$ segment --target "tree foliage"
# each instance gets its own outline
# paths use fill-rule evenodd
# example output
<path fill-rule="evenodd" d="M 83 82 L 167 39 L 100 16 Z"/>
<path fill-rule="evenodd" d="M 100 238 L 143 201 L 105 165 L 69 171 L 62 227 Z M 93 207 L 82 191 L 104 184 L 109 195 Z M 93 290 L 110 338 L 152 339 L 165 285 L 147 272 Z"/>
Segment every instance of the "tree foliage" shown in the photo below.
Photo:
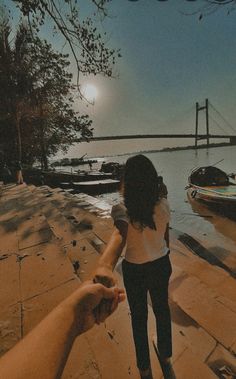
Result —
<path fill-rule="evenodd" d="M 91 12 L 92 16 L 82 16 L 81 8 L 84 4 L 84 0 L 12 0 L 19 8 L 24 16 L 26 16 L 30 27 L 39 31 L 42 25 L 46 23 L 49 18 L 53 26 L 54 32 L 59 34 L 69 46 L 72 55 L 76 63 L 78 75 L 77 80 L 78 85 L 79 75 L 81 73 L 85 75 L 90 74 L 96 75 L 101 74 L 110 77 L 114 75 L 114 66 L 117 56 L 120 56 L 119 51 L 108 47 L 106 42 L 107 39 L 106 32 L 101 32 L 98 27 L 96 21 L 98 18 L 100 20 L 107 16 L 107 10 L 106 5 L 112 0 L 87 0 L 87 6 L 90 5 Z"/>
<path fill-rule="evenodd" d="M 32 63 L 30 59 L 30 45 L 29 36 L 25 28 L 21 25 L 15 36 L 14 47 L 11 46 L 10 41 L 10 36 L 11 30 L 7 21 L 3 20 L 0 27 L 1 34 L 0 45 L 0 102 L 1 134 L 7 138 L 8 134 L 16 138 L 9 139 L 8 146 L 10 151 L 15 151 L 14 155 L 21 159 L 22 151 L 20 125 L 20 121 L 28 111 L 30 104 L 31 94 L 33 90 L 33 82 L 32 82 L 29 74 L 32 70 Z"/>
<path fill-rule="evenodd" d="M 74 111 L 72 91 L 76 89 L 82 99 L 79 83 L 79 74 L 88 75 L 95 75 L 100 74 L 110 77 L 114 76 L 114 67 L 116 59 L 120 54 L 118 50 L 113 49 L 108 46 L 108 39 L 105 32 L 101 32 L 97 22 L 103 20 L 107 15 L 106 7 L 111 0 L 86 0 L 90 7 L 90 16 L 82 15 L 81 9 L 85 0 L 12 0 L 21 13 L 24 22 L 20 25 L 15 37 L 11 42 L 11 30 L 8 22 L 2 19 L 0 27 L 0 68 L 1 72 L 0 83 L 0 136 L 6 155 L 31 163 L 37 159 L 41 161 L 43 167 L 47 167 L 48 157 L 56 153 L 59 148 L 66 151 L 73 141 L 79 137 L 86 139 L 92 136 L 91 120 L 85 115 L 79 115 Z M 41 28 L 45 25 L 53 25 L 53 33 L 58 33 L 69 47 L 70 54 L 74 57 L 77 69 L 77 84 L 72 85 L 72 76 L 68 70 L 69 66 L 68 55 L 55 52 L 48 41 L 40 40 L 39 35 Z"/>
<path fill-rule="evenodd" d="M 48 157 L 55 154 L 60 149 L 66 151 L 73 142 L 79 135 L 86 139 L 92 135 L 91 120 L 85 115 L 80 116 L 73 108 L 73 99 L 70 93 L 73 89 L 72 76 L 67 70 L 69 65 L 68 56 L 54 51 L 51 45 L 46 41 L 41 39 L 34 33 L 30 32 L 27 26 L 21 24 L 14 39 L 11 43 L 11 30 L 8 22 L 2 22 L 0 26 L 0 127 L 1 142 L 3 141 L 5 156 L 31 163 L 37 159 L 41 161 L 43 167 L 47 168 Z"/>

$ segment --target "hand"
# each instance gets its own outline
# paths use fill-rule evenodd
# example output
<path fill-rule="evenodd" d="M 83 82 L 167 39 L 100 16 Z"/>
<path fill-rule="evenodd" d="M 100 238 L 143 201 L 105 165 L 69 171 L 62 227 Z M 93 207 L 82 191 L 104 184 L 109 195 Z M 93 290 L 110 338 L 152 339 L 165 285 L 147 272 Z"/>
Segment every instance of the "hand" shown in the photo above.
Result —
<path fill-rule="evenodd" d="M 115 286 L 116 282 L 116 279 L 111 269 L 104 266 L 102 266 L 97 268 L 94 274 L 93 282 L 96 283 L 100 283 L 109 288 Z"/>
<path fill-rule="evenodd" d="M 124 290 L 115 287 L 111 288 L 108 288 L 99 283 L 95 284 L 91 281 L 87 281 L 82 284 L 77 291 L 74 292 L 66 301 L 72 304 L 73 308 L 75 312 L 75 325 L 76 335 L 82 334 L 94 326 L 95 323 L 99 324 L 101 322 L 105 321 L 106 318 L 115 311 L 119 303 L 125 299 Z"/>

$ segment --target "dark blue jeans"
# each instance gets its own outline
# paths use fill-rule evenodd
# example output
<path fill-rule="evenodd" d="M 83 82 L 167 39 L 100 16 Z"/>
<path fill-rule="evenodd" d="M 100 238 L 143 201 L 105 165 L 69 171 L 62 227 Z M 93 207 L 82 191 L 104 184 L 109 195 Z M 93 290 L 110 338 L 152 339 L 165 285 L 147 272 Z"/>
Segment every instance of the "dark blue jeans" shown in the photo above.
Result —
<path fill-rule="evenodd" d="M 123 259 L 122 266 L 124 283 L 130 308 L 134 342 L 136 351 L 137 365 L 139 369 L 144 370 L 150 366 L 150 358 L 148 340 L 147 322 L 148 318 L 147 291 L 149 291 L 156 320 L 158 344 L 158 349 L 161 357 L 172 357 L 172 351 L 171 319 L 168 301 L 168 289 L 169 279 L 172 271 L 169 254 L 154 261 L 141 264 L 133 264 Z"/>

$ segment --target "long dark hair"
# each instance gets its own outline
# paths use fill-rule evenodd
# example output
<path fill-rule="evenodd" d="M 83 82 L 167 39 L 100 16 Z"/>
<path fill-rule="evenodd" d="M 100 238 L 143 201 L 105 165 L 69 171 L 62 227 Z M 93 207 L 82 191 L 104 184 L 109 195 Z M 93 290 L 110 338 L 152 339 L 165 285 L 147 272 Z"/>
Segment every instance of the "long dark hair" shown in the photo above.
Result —
<path fill-rule="evenodd" d="M 136 223 L 141 230 L 147 226 L 155 230 L 156 226 L 153 219 L 153 215 L 155 204 L 159 200 L 158 181 L 158 175 L 154 166 L 150 160 L 143 155 L 137 155 L 128 159 L 125 166 L 123 178 L 124 192 L 124 201 L 131 224 Z"/>

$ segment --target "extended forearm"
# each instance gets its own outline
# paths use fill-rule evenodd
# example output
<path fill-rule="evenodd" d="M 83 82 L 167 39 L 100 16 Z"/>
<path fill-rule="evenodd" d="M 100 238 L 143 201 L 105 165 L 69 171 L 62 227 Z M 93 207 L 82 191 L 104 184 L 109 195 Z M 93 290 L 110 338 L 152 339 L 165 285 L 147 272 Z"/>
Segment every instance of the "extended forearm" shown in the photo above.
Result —
<path fill-rule="evenodd" d="M 118 230 L 115 230 L 112 234 L 110 239 L 100 259 L 99 260 L 99 266 L 101 266 L 109 268 L 113 270 L 121 254 L 125 244 L 125 242 Z"/>
<path fill-rule="evenodd" d="M 10 351 L 3 356 L 0 361 L 0 378 L 23 379 L 27 378 L 38 379 L 53 379 L 60 378 L 69 353 L 73 344 L 76 334 L 74 324 L 73 310 L 63 304 L 54 309 L 40 324 L 21 341 Z"/>

